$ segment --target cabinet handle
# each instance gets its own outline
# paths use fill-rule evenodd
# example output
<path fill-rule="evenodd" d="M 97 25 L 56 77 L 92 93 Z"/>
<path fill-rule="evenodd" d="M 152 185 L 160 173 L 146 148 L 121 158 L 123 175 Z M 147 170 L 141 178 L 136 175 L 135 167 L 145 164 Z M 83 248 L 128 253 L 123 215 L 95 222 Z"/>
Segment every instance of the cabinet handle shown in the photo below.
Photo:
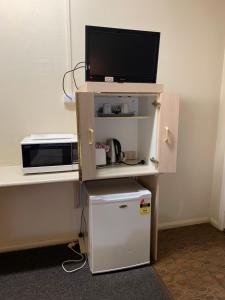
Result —
<path fill-rule="evenodd" d="M 119 208 L 125 208 L 129 207 L 125 204 L 121 205 L 120 204 Z"/>
<path fill-rule="evenodd" d="M 94 130 L 91 128 L 89 128 L 89 145 L 92 145 L 94 140 L 93 133 L 94 135 Z"/>
<path fill-rule="evenodd" d="M 164 142 L 167 143 L 169 142 L 169 130 L 168 126 L 165 126 L 165 135 Z"/>

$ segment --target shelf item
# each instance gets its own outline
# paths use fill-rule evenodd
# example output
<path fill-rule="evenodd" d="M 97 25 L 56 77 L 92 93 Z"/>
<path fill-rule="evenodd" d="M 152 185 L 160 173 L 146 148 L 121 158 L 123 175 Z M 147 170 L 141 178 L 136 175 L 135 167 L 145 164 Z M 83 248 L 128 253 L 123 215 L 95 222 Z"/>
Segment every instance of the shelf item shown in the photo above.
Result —
<path fill-rule="evenodd" d="M 77 171 L 61 172 L 55 173 L 35 174 L 23 175 L 22 169 L 21 166 L 4 166 L 0 167 L 0 187 L 20 186 L 25 185 L 41 184 L 48 183 L 64 182 L 73 181 L 79 181 L 79 175 Z"/>
<path fill-rule="evenodd" d="M 94 95 L 94 102 L 96 114 L 96 117 L 107 117 L 111 118 L 112 117 L 116 118 L 127 117 L 125 118 L 140 116 L 153 116 L 155 110 L 153 104 L 157 96 L 147 95 L 139 95 L 141 96 L 133 95 L 127 97 L 123 95 L 119 96 L 115 96 L 111 94 L 106 95 Z"/>

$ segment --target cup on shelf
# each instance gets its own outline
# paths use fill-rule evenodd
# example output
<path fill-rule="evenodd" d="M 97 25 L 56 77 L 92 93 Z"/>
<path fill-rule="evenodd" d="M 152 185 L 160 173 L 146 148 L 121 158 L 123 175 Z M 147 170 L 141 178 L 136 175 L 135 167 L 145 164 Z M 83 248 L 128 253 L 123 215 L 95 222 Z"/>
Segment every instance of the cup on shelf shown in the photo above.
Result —
<path fill-rule="evenodd" d="M 129 104 L 127 103 L 122 103 L 121 106 L 121 113 L 126 114 L 130 113 L 129 112 Z"/>
<path fill-rule="evenodd" d="M 103 113 L 106 114 L 111 114 L 112 112 L 112 108 L 110 103 L 104 103 L 103 106 Z"/>

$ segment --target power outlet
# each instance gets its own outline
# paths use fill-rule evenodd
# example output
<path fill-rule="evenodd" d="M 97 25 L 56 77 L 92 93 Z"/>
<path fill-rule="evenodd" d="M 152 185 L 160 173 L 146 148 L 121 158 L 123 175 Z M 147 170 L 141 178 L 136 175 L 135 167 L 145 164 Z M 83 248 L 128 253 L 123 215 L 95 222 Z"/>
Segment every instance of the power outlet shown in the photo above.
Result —
<path fill-rule="evenodd" d="M 65 104 L 70 103 L 75 103 L 76 101 L 76 95 L 74 94 L 68 94 L 68 96 L 64 95 L 63 96 L 63 101 Z"/>
<path fill-rule="evenodd" d="M 137 158 L 137 152 L 135 151 L 124 151 L 125 160 L 136 160 Z"/>

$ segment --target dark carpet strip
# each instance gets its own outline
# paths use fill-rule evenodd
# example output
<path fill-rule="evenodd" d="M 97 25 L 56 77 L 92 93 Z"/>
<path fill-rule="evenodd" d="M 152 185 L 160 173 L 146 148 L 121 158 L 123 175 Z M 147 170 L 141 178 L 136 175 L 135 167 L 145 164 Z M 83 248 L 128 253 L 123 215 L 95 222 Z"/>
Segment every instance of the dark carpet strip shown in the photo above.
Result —
<path fill-rule="evenodd" d="M 146 300 L 166 300 L 170 299 L 168 293 L 151 266 L 147 266 L 143 267 L 93 276 L 90 272 L 88 266 L 77 272 L 69 274 L 64 272 L 61 267 L 61 261 L 76 258 L 74 254 L 64 245 L 60 246 L 56 246 L 16 252 L 0 254 L 0 300 L 12 300 L 16 299 L 23 300 L 43 299 L 54 300 L 60 299 L 83 300 Z"/>

